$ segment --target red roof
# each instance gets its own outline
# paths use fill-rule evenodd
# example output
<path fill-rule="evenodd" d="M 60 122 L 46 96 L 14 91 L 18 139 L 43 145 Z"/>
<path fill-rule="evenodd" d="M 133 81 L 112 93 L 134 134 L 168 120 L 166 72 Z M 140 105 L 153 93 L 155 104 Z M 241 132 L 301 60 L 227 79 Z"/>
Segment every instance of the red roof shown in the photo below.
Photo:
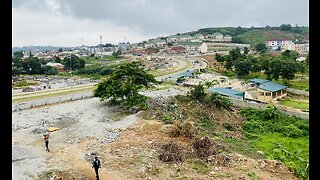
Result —
<path fill-rule="evenodd" d="M 172 47 L 171 50 L 176 51 L 185 51 L 186 49 L 186 48 L 179 46 L 175 46 L 177 47 Z"/>

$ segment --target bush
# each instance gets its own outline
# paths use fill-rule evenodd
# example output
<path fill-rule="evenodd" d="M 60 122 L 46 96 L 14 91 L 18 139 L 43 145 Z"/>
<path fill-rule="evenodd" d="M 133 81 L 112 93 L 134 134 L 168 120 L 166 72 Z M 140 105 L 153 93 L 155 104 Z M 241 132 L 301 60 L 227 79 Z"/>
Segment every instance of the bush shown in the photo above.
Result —
<path fill-rule="evenodd" d="M 181 162 L 183 161 L 183 157 L 182 148 L 178 146 L 178 145 L 173 142 L 169 142 L 171 143 L 165 144 L 163 145 L 160 153 L 159 154 L 159 158 L 161 161 L 168 162 Z"/>
<path fill-rule="evenodd" d="M 303 131 L 296 127 L 295 125 L 291 124 L 289 125 L 284 127 L 284 134 L 288 136 L 289 137 L 293 137 L 293 138 L 302 136 L 303 135 Z"/>
<path fill-rule="evenodd" d="M 209 101 L 209 103 L 215 104 L 213 105 L 218 108 L 231 109 L 229 108 L 233 105 L 232 104 L 231 100 L 222 96 L 217 93 L 212 93 L 207 101 Z"/>
<path fill-rule="evenodd" d="M 190 91 L 191 97 L 192 98 L 201 102 L 203 101 L 206 96 L 206 92 L 205 94 L 203 85 L 199 84 L 200 85 L 196 85 L 195 88 Z"/>

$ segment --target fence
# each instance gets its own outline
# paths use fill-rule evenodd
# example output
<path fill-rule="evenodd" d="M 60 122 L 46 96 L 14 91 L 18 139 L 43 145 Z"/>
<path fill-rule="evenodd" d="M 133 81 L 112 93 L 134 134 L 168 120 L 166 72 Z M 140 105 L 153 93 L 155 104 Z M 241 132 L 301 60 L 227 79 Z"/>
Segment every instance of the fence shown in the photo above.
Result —
<path fill-rule="evenodd" d="M 308 91 L 293 89 L 291 88 L 287 88 L 287 92 L 293 94 L 297 95 L 301 95 L 309 97 L 309 92 Z"/>
<path fill-rule="evenodd" d="M 247 108 L 252 107 L 250 108 L 255 108 L 261 110 L 265 109 L 268 105 L 266 104 L 256 103 L 247 101 L 237 100 L 239 99 L 230 98 L 232 101 L 234 106 L 242 107 Z M 279 106 L 276 105 L 276 106 L 279 110 L 281 112 L 288 115 L 293 116 L 299 117 L 303 119 L 309 120 L 309 114 L 308 114 L 297 112 L 292 111 L 284 109 Z"/>
<path fill-rule="evenodd" d="M 57 96 L 53 97 L 48 97 L 44 99 L 37 99 L 24 102 L 14 103 L 12 103 L 12 112 L 31 108 L 36 107 L 47 105 L 61 103 L 76 100 L 93 97 L 93 92 L 91 91 L 85 91 L 87 92 L 82 92 L 73 94 Z"/>

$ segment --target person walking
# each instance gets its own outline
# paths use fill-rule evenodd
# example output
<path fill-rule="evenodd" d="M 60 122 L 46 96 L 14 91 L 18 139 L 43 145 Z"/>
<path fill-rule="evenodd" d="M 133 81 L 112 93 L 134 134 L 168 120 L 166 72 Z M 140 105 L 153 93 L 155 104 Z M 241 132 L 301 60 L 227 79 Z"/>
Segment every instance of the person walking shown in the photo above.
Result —
<path fill-rule="evenodd" d="M 44 135 L 44 138 L 46 150 L 47 151 L 49 152 L 50 151 L 48 147 L 49 141 L 49 133 L 48 133 Z"/>
<path fill-rule="evenodd" d="M 99 160 L 97 156 L 96 156 L 93 162 L 91 163 L 93 164 L 92 167 L 93 168 L 95 169 L 96 177 L 97 180 L 99 180 L 99 176 L 98 172 L 99 168 L 101 168 L 100 160 Z"/>

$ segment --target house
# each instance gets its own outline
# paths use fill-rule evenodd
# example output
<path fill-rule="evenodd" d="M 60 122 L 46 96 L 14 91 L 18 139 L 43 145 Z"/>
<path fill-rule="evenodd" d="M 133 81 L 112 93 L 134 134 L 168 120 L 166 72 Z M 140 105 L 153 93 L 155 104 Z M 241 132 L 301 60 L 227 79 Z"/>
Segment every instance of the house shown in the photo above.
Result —
<path fill-rule="evenodd" d="M 223 41 L 228 42 L 232 42 L 232 37 L 230 35 L 226 35 L 225 37 L 224 35 Z"/>
<path fill-rule="evenodd" d="M 62 71 L 64 69 L 64 65 L 63 65 L 60 63 L 54 63 L 50 62 L 45 65 L 48 66 L 55 67 L 58 71 Z"/>
<path fill-rule="evenodd" d="M 277 48 L 283 49 L 286 45 L 291 44 L 293 44 L 292 40 L 291 40 L 288 38 L 272 38 L 272 39 L 265 42 L 265 44 L 269 49 L 274 50 L 279 49 Z"/>
<path fill-rule="evenodd" d="M 228 88 L 216 87 L 218 88 L 209 88 L 208 91 L 215 92 L 221 95 L 233 98 L 244 100 L 245 98 L 245 92 L 234 89 Z"/>
<path fill-rule="evenodd" d="M 206 38 L 200 33 L 195 34 L 192 38 L 193 39 L 203 40 Z"/>
<path fill-rule="evenodd" d="M 269 103 L 270 102 L 274 102 L 278 100 L 278 99 L 282 99 L 283 97 L 287 96 L 287 89 L 288 87 L 281 84 L 276 83 L 268 80 L 256 78 L 255 78 L 248 81 L 253 83 L 254 87 L 256 87 L 257 97 L 258 100 L 260 101 Z"/>
<path fill-rule="evenodd" d="M 212 39 L 215 41 L 223 41 L 223 35 L 221 33 L 217 32 L 216 32 L 212 34 Z"/>
<path fill-rule="evenodd" d="M 187 51 L 192 52 L 196 51 L 202 53 L 206 53 L 207 51 L 207 44 L 203 42 L 194 42 L 189 41 L 185 42 L 180 42 L 177 44 L 185 48 Z"/>
<path fill-rule="evenodd" d="M 175 54 L 179 54 L 186 53 L 186 48 L 185 48 L 181 46 L 174 46 L 176 47 L 172 47 L 170 50 L 171 52 Z"/>
<path fill-rule="evenodd" d="M 176 43 L 177 42 L 182 42 L 191 40 L 192 37 L 188 34 L 181 34 L 177 35 L 173 35 L 168 37 L 168 42 Z"/>

